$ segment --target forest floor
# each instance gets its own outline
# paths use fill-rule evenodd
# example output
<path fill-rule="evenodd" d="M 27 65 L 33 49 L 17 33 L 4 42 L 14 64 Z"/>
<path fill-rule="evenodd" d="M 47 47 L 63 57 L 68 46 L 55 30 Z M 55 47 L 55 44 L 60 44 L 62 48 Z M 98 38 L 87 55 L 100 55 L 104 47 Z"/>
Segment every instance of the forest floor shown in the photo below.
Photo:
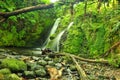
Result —
<path fill-rule="evenodd" d="M 29 65 L 29 69 L 27 68 L 27 70 L 22 72 L 16 72 L 16 76 L 17 75 L 21 78 L 23 78 L 20 80 L 120 80 L 120 68 L 115 68 L 112 66 L 102 62 L 103 61 L 99 62 L 91 61 L 85 59 L 84 61 L 83 59 L 73 56 L 75 55 L 70 55 L 66 53 L 64 53 L 68 55 L 64 55 L 60 53 L 56 53 L 52 52 L 51 51 L 43 54 L 41 51 L 37 50 L 13 49 L 0 49 L 0 61 L 7 58 L 14 58 L 19 60 L 23 60 L 27 65 L 28 68 Z M 0 70 L 3 69 L 0 65 Z M 34 65 L 31 65 L 32 64 Z M 58 78 L 59 77 L 61 78 Z"/>

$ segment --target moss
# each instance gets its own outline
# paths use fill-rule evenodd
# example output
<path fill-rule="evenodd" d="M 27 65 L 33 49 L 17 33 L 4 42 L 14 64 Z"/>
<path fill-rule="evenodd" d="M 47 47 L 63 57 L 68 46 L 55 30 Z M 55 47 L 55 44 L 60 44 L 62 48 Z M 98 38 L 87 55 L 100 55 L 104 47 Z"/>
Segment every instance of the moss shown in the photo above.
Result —
<path fill-rule="evenodd" d="M 5 74 L 10 74 L 11 72 L 9 69 L 5 68 L 0 70 L 0 74 L 7 75 Z"/>
<path fill-rule="evenodd" d="M 4 79 L 9 80 L 21 80 L 21 78 L 20 78 L 15 74 L 11 74 L 5 77 L 7 78 Z"/>
<path fill-rule="evenodd" d="M 22 61 L 15 59 L 3 59 L 3 61 L 1 63 L 0 67 L 3 68 L 7 68 L 11 70 L 12 72 L 16 72 L 23 71 L 27 69 L 27 65 Z"/>
<path fill-rule="evenodd" d="M 0 80 L 4 80 L 4 75 L 0 73 Z"/>

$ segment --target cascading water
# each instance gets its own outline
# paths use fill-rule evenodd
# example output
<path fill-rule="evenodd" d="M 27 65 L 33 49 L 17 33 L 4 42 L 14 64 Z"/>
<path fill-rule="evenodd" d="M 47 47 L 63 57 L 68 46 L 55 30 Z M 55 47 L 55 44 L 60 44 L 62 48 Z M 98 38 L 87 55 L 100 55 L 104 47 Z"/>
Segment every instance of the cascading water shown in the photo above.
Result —
<path fill-rule="evenodd" d="M 59 52 L 59 50 L 60 40 L 62 36 L 65 32 L 66 31 L 68 31 L 73 24 L 73 22 L 71 22 L 68 26 L 67 28 L 66 28 L 58 34 L 56 38 L 54 39 L 52 44 L 50 48 L 51 49 L 57 52 Z"/>
<path fill-rule="evenodd" d="M 44 50 L 50 41 L 50 36 L 54 34 L 58 26 L 58 24 L 59 24 L 61 19 L 59 18 L 57 18 L 49 34 L 46 40 L 42 46 L 42 50 L 43 48 Z"/>

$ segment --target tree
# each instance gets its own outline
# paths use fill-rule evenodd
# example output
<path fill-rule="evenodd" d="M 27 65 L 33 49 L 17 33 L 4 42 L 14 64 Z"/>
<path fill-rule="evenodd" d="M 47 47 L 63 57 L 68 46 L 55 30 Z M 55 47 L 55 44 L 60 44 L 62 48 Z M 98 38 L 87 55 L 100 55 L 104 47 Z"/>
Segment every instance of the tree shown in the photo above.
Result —
<path fill-rule="evenodd" d="M 5 20 L 9 17 L 15 15 L 17 15 L 23 13 L 37 10 L 48 9 L 53 7 L 53 4 L 46 5 L 44 4 L 45 5 L 40 5 L 32 6 L 24 8 L 17 10 L 16 10 L 12 12 L 0 12 L 0 16 L 4 17 L 0 20 L 0 22 L 6 21 Z"/>

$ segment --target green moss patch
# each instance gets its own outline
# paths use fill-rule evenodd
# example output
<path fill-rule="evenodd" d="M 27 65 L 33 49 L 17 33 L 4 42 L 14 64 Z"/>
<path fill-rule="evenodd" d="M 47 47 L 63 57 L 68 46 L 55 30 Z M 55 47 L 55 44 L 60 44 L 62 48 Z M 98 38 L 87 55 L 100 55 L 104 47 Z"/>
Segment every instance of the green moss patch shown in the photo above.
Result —
<path fill-rule="evenodd" d="M 13 72 L 17 72 L 27 70 L 27 65 L 22 61 L 15 59 L 3 59 L 0 65 L 1 68 L 7 68 L 11 70 Z"/>

